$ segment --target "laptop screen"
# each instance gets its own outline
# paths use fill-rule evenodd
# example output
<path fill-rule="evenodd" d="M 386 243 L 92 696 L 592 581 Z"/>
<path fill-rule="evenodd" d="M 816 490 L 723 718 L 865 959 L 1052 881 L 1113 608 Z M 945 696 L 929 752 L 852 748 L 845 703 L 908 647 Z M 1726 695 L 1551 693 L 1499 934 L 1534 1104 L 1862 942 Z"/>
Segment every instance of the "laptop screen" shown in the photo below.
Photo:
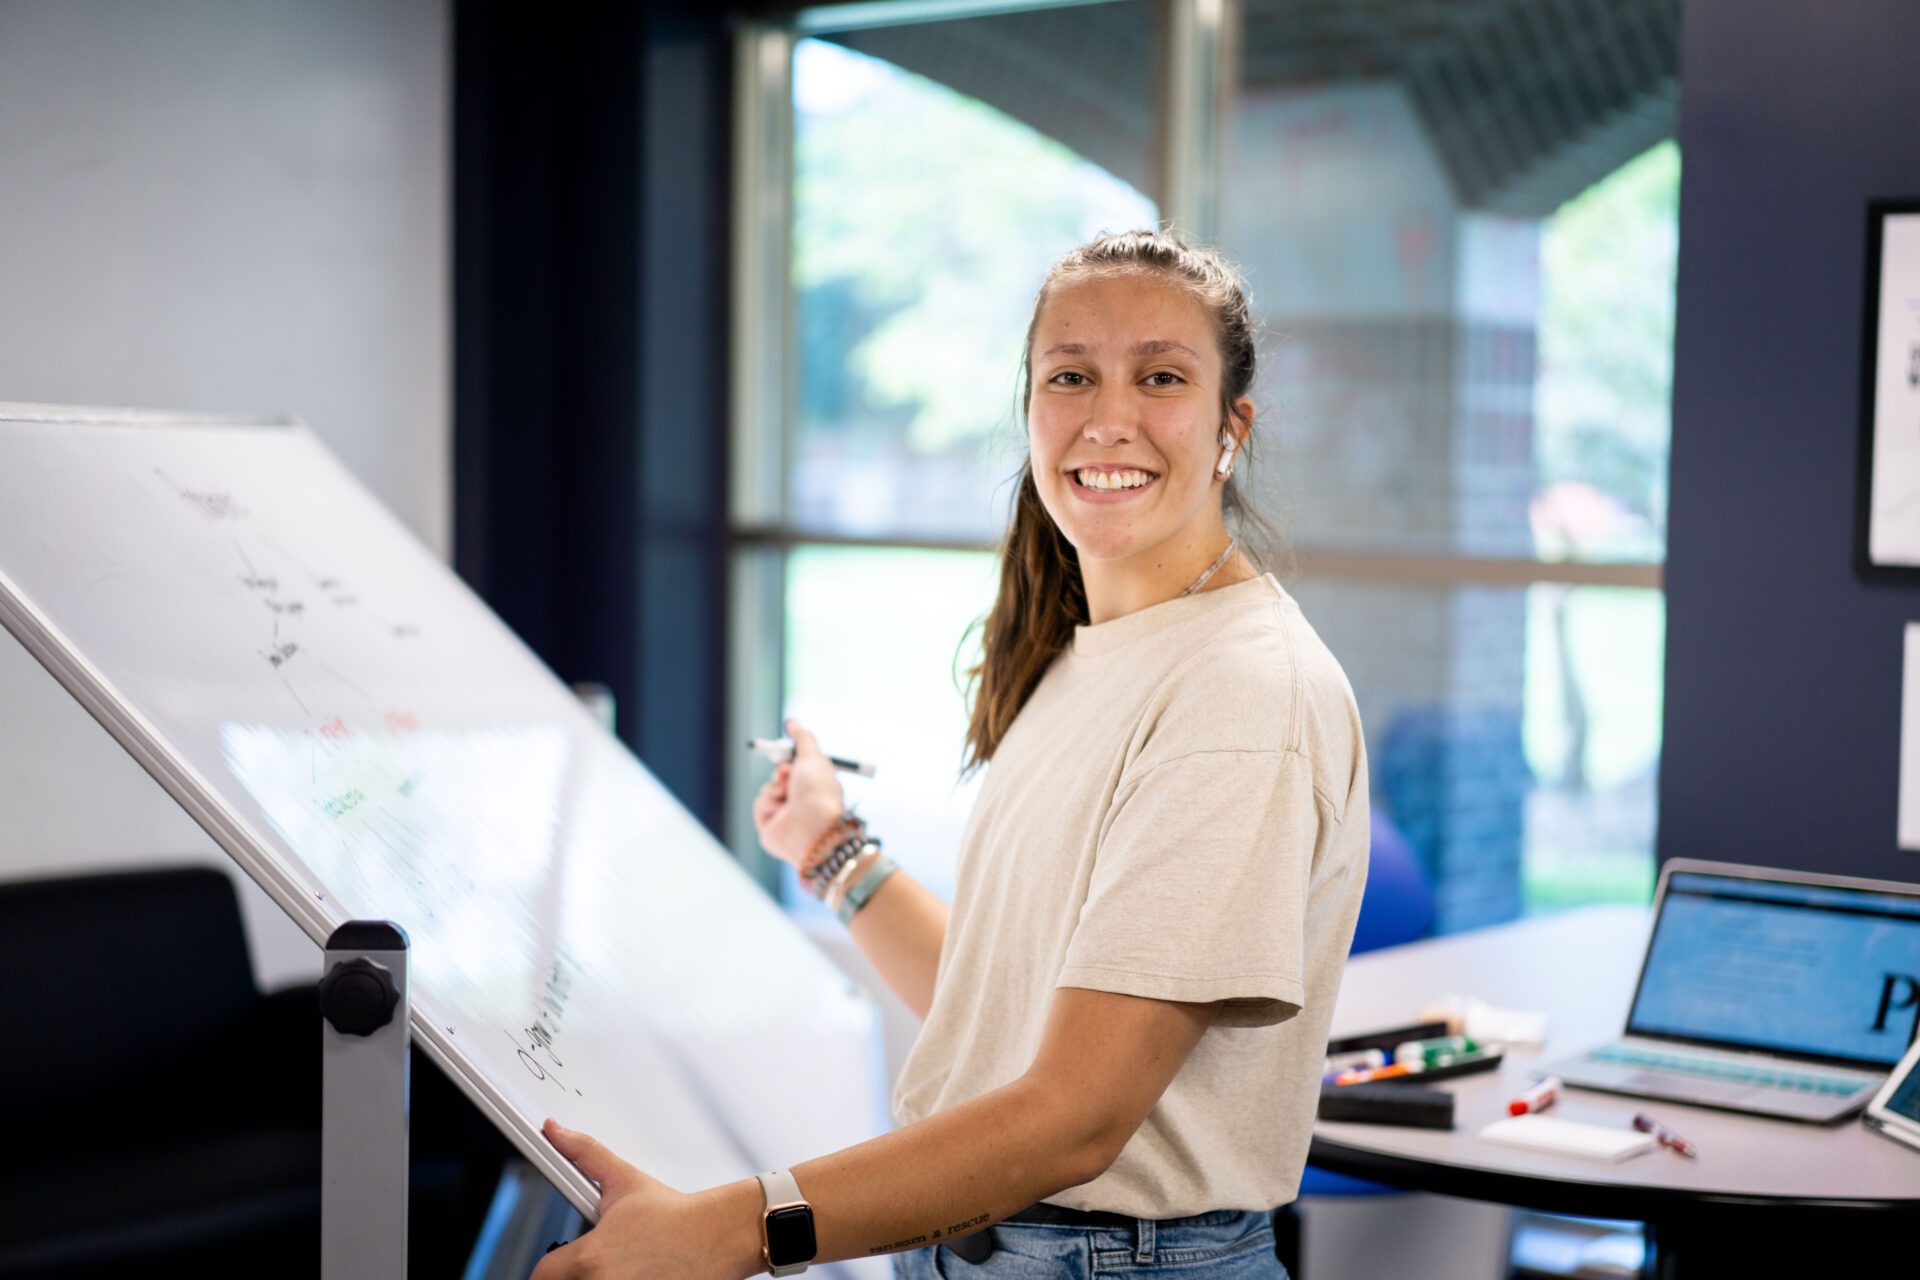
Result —
<path fill-rule="evenodd" d="M 1670 874 L 1629 1021 L 1629 1032 L 1840 1059 L 1889 1067 L 1898 1061 L 1920 1024 L 1920 896 L 1677 871 Z"/>

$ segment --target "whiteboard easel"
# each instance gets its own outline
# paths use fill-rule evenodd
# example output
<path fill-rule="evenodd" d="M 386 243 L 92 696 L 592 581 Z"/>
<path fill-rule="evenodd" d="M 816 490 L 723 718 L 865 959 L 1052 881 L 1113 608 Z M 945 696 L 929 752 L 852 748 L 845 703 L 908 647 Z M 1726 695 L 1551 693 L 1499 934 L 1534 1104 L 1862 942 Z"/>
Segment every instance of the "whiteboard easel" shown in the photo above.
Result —
<path fill-rule="evenodd" d="M 441 562 L 365 491 L 311 433 L 297 423 L 0 404 L 0 620 L 316 943 L 350 919 L 391 919 L 411 936 L 411 1035 L 488 1118 L 591 1220 L 597 1217 L 597 1190 L 538 1134 L 544 1116 L 591 1133 L 668 1184 L 690 1189 L 795 1162 L 872 1136 L 873 1010 L 650 774 Z"/>

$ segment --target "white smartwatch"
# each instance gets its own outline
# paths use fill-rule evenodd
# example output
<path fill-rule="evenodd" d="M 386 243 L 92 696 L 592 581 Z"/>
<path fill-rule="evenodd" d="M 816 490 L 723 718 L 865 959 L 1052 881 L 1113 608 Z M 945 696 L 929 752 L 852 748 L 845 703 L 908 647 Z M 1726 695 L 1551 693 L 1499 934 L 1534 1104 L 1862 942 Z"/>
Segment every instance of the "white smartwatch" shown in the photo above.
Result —
<path fill-rule="evenodd" d="M 763 1259 L 770 1274 L 777 1277 L 794 1275 L 805 1271 L 818 1253 L 812 1206 L 805 1199 L 791 1173 L 786 1169 L 757 1175 L 766 1201 L 762 1223 Z"/>

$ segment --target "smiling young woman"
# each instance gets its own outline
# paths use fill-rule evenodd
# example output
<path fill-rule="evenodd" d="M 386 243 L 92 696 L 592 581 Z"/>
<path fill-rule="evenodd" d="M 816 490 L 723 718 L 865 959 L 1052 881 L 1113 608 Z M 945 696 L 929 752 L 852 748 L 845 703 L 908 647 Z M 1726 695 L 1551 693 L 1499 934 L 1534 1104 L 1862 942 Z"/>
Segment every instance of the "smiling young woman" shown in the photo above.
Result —
<path fill-rule="evenodd" d="M 1251 425 L 1254 407 L 1245 395 L 1233 397 L 1221 422 L 1221 361 L 1165 334 L 1205 334 L 1211 321 L 1197 298 L 1149 273 L 1130 273 L 1089 279 L 1056 288 L 1038 317 L 1027 410 L 1031 443 L 1030 467 L 1041 502 L 1076 555 L 1090 595 L 1115 617 L 1166 598 L 1183 586 L 1227 544 L 1217 457 L 1229 468 Z M 1253 576 L 1243 558 L 1227 582 Z M 1109 621 L 1096 611 L 1091 622 Z"/>
<path fill-rule="evenodd" d="M 788 1275 L 808 1262 L 891 1252 L 901 1278 L 1087 1276 L 1167 1268 L 1219 1277 L 1280 1277 L 1267 1211 L 1296 1195 L 1317 1099 L 1326 1033 L 1364 882 L 1368 831 L 1367 771 L 1357 711 L 1343 674 L 1286 592 L 1237 545 L 1253 518 L 1239 501 L 1232 476 L 1252 446 L 1254 343 L 1243 286 L 1218 258 L 1161 233 L 1134 232 L 1097 239 L 1056 264 L 1040 291 L 1028 333 L 1025 399 L 1029 444 L 974 693 L 967 760 L 990 768 L 964 837 L 952 909 L 896 868 L 845 805 L 832 767 L 804 727 L 789 724 L 797 751 L 759 794 L 754 815 L 762 843 L 832 905 L 885 980 L 926 1022 L 896 1088 L 893 1133 L 785 1170 L 687 1196 L 658 1184 L 584 1136 L 549 1126 L 549 1139 L 603 1186 L 600 1226 L 542 1263 L 535 1280 L 584 1275 L 740 1277 L 762 1269 Z"/>

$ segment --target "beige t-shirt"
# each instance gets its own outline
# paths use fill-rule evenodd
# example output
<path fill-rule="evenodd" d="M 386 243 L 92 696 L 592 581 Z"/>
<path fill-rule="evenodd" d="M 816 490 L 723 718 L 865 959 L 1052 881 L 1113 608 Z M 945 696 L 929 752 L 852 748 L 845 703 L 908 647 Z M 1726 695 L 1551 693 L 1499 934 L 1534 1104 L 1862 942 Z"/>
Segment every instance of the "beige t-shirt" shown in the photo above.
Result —
<path fill-rule="evenodd" d="M 1296 1196 L 1317 1101 L 1328 1027 L 1364 884 L 1369 833 L 1367 770 L 1358 712 L 1342 669 L 1270 575 L 1078 629 L 1072 648 L 1056 659 L 998 747 L 963 837 L 955 895 L 928 1018 L 895 1088 L 895 1114 L 904 1125 L 1012 1082 L 1033 1062 L 1056 987 L 1086 988 L 1160 999 L 1227 1004 L 1116 1162 L 1098 1179 L 1049 1198 L 1068 1207 L 1168 1219 L 1219 1209 L 1267 1209 Z"/>

